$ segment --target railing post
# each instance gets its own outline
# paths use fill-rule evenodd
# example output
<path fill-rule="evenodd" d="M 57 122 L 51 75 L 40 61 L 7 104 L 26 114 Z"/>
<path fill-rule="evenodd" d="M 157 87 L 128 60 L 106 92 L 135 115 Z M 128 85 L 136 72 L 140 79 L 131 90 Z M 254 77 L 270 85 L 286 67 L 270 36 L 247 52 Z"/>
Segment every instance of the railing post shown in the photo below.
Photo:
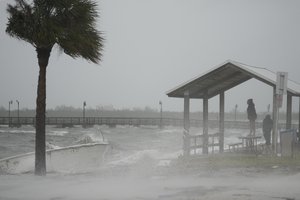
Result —
<path fill-rule="evenodd" d="M 224 104 L 225 104 L 224 92 L 222 92 L 220 93 L 219 106 L 219 152 L 224 152 L 224 127 L 225 111 L 224 107 L 225 108 Z M 236 123 L 236 120 L 235 121 Z"/>
<path fill-rule="evenodd" d="M 292 97 L 289 93 L 287 96 L 287 106 L 286 113 L 287 111 L 286 116 L 287 114 L 286 121 L 286 127 L 287 131 L 289 129 L 291 129 L 292 115 Z"/>
<path fill-rule="evenodd" d="M 203 147 L 202 151 L 203 149 L 203 154 L 208 154 L 208 98 L 206 94 L 203 99 Z"/>
<path fill-rule="evenodd" d="M 186 156 L 190 155 L 190 143 L 189 130 L 190 126 L 189 113 L 190 104 L 189 91 L 185 91 L 184 94 L 184 120 L 183 124 L 184 128 L 183 133 L 183 142 L 184 156 Z"/>

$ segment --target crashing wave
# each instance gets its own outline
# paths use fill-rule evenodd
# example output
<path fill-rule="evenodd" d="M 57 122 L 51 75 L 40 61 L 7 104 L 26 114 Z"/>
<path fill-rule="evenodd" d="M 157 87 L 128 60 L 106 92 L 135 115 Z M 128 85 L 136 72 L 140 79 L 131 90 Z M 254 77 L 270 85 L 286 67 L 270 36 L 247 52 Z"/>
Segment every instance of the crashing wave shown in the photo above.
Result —
<path fill-rule="evenodd" d="M 49 142 L 46 142 L 46 149 L 56 149 L 60 148 L 60 147 Z"/>
<path fill-rule="evenodd" d="M 87 135 L 85 135 L 77 141 L 76 140 L 76 144 L 87 144 L 93 143 L 97 142 L 93 140 L 91 136 Z"/>

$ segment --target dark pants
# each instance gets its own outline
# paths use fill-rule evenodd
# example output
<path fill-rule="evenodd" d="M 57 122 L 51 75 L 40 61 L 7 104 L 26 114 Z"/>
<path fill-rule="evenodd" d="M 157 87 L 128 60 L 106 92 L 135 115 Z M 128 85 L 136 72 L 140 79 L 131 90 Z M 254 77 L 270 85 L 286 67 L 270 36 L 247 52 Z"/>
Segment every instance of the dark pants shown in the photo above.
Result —
<path fill-rule="evenodd" d="M 263 134 L 266 141 L 266 145 L 270 145 L 271 143 L 270 144 L 271 136 L 271 131 L 264 131 L 264 133 Z"/>
<path fill-rule="evenodd" d="M 255 135 L 256 130 L 255 125 L 255 120 L 250 120 L 250 135 Z"/>

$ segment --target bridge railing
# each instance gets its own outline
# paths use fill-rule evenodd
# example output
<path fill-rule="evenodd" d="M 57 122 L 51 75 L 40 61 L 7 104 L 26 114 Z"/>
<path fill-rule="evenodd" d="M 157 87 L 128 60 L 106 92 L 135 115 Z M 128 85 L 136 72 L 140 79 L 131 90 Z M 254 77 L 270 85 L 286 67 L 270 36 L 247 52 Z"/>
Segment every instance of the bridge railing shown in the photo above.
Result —
<path fill-rule="evenodd" d="M 176 126 L 183 127 L 183 119 L 173 118 L 161 118 L 151 118 L 117 117 L 84 117 L 86 118 L 80 117 L 46 117 L 46 125 L 70 126 L 79 125 L 85 125 L 89 126 L 96 125 L 110 125 L 108 126 L 125 125 L 140 126 L 145 125 L 158 126 L 162 125 L 163 126 Z M 35 121 L 36 121 L 35 117 L 0 117 L 0 125 L 9 125 L 13 126 L 18 125 L 35 125 Z M 224 124 L 225 128 L 249 128 L 249 121 L 225 121 Z M 190 127 L 202 127 L 204 121 L 195 119 L 190 119 Z M 219 127 L 219 120 L 208 120 L 208 127 L 213 128 Z M 259 120 L 256 124 L 256 128 L 261 128 L 263 123 Z M 292 124 L 292 128 L 298 129 L 298 124 Z M 279 127 L 285 128 L 285 123 L 280 123 Z"/>

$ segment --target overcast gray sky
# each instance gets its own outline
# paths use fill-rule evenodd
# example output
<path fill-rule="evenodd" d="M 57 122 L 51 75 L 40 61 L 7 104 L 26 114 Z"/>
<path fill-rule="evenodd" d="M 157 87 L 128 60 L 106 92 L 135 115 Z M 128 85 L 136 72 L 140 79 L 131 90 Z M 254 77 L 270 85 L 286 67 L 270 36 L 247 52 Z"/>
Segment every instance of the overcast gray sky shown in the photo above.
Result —
<path fill-rule="evenodd" d="M 92 108 L 103 105 L 112 105 L 116 108 L 130 108 L 147 106 L 158 109 L 160 99 L 164 110 L 183 111 L 183 99 L 168 98 L 165 92 L 194 77 L 205 72 L 229 59 L 256 66 L 269 68 L 274 71 L 287 71 L 291 79 L 300 82 L 299 72 L 300 54 L 300 1 L 294 0 L 209 0 L 205 1 L 199 0 L 98 0 L 100 18 L 97 24 L 99 30 L 103 32 L 105 43 L 103 55 L 103 60 L 100 65 L 92 64 L 82 59 L 73 59 L 65 54 L 59 53 L 58 48 L 54 48 L 51 55 L 47 73 L 47 108 L 54 108 L 60 105 L 68 105 L 76 107 L 82 107 L 83 100 L 87 102 L 87 106 Z M 0 0 L 0 90 L 1 94 L 0 106 L 8 107 L 9 100 L 19 100 L 21 108 L 35 108 L 36 91 L 38 75 L 38 67 L 35 49 L 25 42 L 10 38 L 5 32 L 7 20 L 6 3 L 15 1 Z M 254 80 L 245 83 L 225 93 L 226 103 L 226 111 L 231 111 L 236 103 L 240 112 L 246 109 L 246 101 L 249 97 L 253 98 L 256 104 L 257 110 L 264 111 L 269 103 L 272 104 L 272 88 Z M 192 100 L 192 110 L 202 110 L 202 100 Z M 210 104 L 210 111 L 218 111 L 218 99 L 214 98 Z M 294 108 L 298 109 L 298 99 L 295 98 Z M 15 102 L 12 109 L 16 108 Z"/>

